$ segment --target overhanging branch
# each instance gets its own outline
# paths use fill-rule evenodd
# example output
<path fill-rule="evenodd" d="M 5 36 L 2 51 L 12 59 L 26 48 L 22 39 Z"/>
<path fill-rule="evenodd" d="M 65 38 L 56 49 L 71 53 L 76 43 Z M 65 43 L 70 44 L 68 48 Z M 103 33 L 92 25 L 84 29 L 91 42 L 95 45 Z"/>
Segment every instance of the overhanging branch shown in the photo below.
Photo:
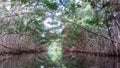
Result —
<path fill-rule="evenodd" d="M 105 38 L 114 42 L 120 44 L 120 42 L 116 41 L 117 40 L 112 39 L 109 37 L 104 36 L 95 32 L 92 31 L 85 28 L 80 25 L 79 27 L 83 29 L 88 32 L 93 33 L 95 35 Z"/>

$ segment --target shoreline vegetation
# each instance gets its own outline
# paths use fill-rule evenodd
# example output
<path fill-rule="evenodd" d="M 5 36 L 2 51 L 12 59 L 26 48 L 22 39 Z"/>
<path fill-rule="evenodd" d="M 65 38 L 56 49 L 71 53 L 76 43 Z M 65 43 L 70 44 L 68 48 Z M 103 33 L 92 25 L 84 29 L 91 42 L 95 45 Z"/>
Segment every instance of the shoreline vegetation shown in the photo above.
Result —
<path fill-rule="evenodd" d="M 25 53 L 37 53 L 45 51 L 47 51 L 47 46 L 48 48 L 50 44 L 52 39 L 53 41 L 59 39 L 61 44 L 57 47 L 63 47 L 63 52 L 70 52 L 91 54 L 97 56 L 115 56 L 119 57 L 120 55 L 120 5 L 118 1 L 119 0 L 55 0 L 57 1 L 49 0 L 40 0 L 36 1 L 28 0 L 23 0 L 17 1 L 9 0 L 7 1 L 1 0 L 0 10 L 0 16 L 1 14 L 0 21 L 1 19 L 0 28 L 0 55 L 10 54 L 15 55 L 17 55 Z M 47 44 L 49 44 L 48 45 L 44 45 Z"/>

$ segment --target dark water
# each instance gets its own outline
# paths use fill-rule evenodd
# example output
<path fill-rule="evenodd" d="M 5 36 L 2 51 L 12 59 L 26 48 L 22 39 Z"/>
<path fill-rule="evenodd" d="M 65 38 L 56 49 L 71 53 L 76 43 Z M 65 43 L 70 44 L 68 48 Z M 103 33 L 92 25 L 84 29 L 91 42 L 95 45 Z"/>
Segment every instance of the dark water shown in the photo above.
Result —
<path fill-rule="evenodd" d="M 120 62 L 119 58 L 111 57 L 99 57 L 85 54 L 71 53 L 65 53 L 62 55 L 60 57 L 59 53 L 57 57 L 57 55 L 52 55 L 52 57 L 46 53 L 44 52 L 45 53 L 35 54 L 30 54 L 16 55 L 12 56 L 14 55 L 10 55 L 0 56 L 0 68 L 120 68 L 120 64 L 119 60 Z M 54 59 L 52 58 L 55 57 Z"/>

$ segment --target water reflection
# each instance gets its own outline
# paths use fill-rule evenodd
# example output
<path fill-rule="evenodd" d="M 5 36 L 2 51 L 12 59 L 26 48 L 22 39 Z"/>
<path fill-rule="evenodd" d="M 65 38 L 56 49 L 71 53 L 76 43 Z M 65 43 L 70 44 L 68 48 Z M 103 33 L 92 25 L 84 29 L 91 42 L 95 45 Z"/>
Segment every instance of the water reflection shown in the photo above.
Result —
<path fill-rule="evenodd" d="M 62 56 L 62 51 L 61 42 L 57 41 L 54 41 L 50 43 L 50 46 L 49 44 L 47 51 L 48 49 L 47 54 L 47 56 L 50 61 L 51 59 L 51 62 L 57 63 L 61 60 Z"/>
<path fill-rule="evenodd" d="M 119 58 L 113 57 L 100 57 L 86 54 L 74 53 L 67 53 L 69 54 L 63 56 L 65 57 L 62 59 L 64 59 L 64 63 L 67 67 L 68 68 L 120 68 L 120 65 Z"/>
<path fill-rule="evenodd" d="M 17 55 L 11 56 L 13 55 L 0 56 L 0 68 L 41 68 L 38 66 L 41 66 L 43 64 L 44 60 L 45 56 L 44 58 L 44 53 L 40 53 L 42 54 L 29 54 Z"/>
<path fill-rule="evenodd" d="M 12 56 L 14 55 L 10 55 L 0 56 L 0 68 L 120 68 L 120 62 L 119 58 L 111 57 L 99 57 L 85 54 L 71 53 L 63 53 L 65 54 L 61 57 L 61 61 L 59 58 L 58 60 L 60 61 L 56 62 L 52 62 L 51 60 L 47 60 L 51 58 L 47 57 L 48 55 L 45 51 L 44 53 L 36 54 L 30 54 L 16 55 Z"/>

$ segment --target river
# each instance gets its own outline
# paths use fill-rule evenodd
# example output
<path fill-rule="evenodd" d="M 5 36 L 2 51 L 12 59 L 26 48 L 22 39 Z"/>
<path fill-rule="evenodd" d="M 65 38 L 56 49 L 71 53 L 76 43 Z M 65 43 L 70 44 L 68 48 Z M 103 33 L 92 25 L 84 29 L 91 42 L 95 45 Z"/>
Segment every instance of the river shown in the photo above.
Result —
<path fill-rule="evenodd" d="M 120 68 L 120 59 L 116 57 L 105 57 L 95 56 L 86 54 L 74 53 L 70 53 L 72 52 L 65 54 L 64 52 L 63 55 L 58 54 L 50 55 L 46 52 L 41 52 L 43 53 L 38 54 L 40 53 L 34 54 L 30 54 L 14 55 L 8 55 L 0 56 L 0 68 Z"/>

